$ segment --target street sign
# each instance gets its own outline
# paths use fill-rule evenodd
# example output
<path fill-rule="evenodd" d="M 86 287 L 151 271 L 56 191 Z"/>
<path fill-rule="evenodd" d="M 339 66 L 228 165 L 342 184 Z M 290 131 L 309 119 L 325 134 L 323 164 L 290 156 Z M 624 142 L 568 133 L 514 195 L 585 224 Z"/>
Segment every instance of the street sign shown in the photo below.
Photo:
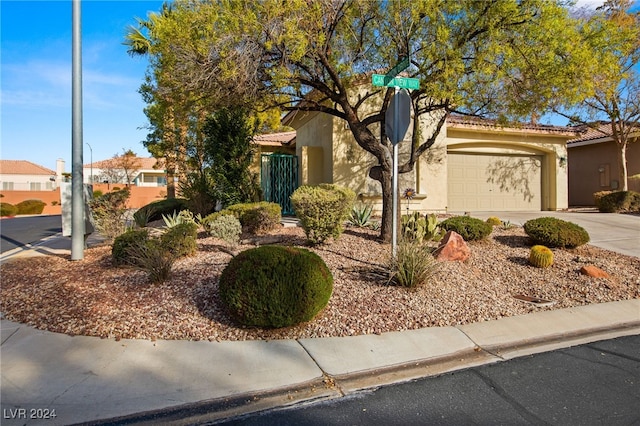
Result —
<path fill-rule="evenodd" d="M 411 78 L 401 77 L 390 78 L 385 75 L 373 74 L 372 77 L 372 84 L 375 86 L 398 87 L 403 89 L 407 89 L 416 90 L 420 88 L 420 80 L 415 78 Z"/>
<path fill-rule="evenodd" d="M 387 72 L 385 76 L 389 79 L 391 79 L 396 76 L 407 68 L 409 67 L 409 59 L 408 57 L 404 57 L 388 72 Z"/>
<path fill-rule="evenodd" d="M 411 118 L 411 99 L 406 90 L 401 90 L 394 94 L 391 99 L 385 115 L 385 133 L 394 146 L 403 140 L 405 136 L 409 126 Z"/>

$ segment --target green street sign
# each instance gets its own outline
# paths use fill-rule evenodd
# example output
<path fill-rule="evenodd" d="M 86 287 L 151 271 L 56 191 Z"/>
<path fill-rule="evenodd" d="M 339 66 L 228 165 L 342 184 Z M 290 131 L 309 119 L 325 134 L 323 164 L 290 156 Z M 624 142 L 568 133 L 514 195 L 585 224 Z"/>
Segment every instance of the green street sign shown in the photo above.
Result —
<path fill-rule="evenodd" d="M 389 87 L 397 87 L 405 89 L 416 90 L 420 88 L 420 80 L 415 78 L 410 78 L 400 77 L 390 78 L 384 75 L 376 74 L 372 74 L 372 83 L 374 86 Z"/>
<path fill-rule="evenodd" d="M 390 79 L 394 77 L 404 70 L 409 67 L 409 59 L 408 57 L 404 57 L 388 72 L 387 72 L 385 76 Z"/>

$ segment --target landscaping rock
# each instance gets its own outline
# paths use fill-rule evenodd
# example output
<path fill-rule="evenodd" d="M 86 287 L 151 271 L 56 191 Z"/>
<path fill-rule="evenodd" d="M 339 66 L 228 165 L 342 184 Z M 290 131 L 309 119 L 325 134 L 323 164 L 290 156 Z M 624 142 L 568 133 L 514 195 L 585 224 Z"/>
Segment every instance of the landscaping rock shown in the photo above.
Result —
<path fill-rule="evenodd" d="M 588 276 L 598 278 L 609 278 L 610 276 L 608 273 L 597 267 L 592 265 L 584 265 L 580 270 L 581 273 Z"/>
<path fill-rule="evenodd" d="M 436 259 L 443 261 L 465 261 L 471 256 L 471 252 L 467 244 L 461 236 L 454 231 L 448 231 L 441 241 L 439 246 L 436 251 Z"/>

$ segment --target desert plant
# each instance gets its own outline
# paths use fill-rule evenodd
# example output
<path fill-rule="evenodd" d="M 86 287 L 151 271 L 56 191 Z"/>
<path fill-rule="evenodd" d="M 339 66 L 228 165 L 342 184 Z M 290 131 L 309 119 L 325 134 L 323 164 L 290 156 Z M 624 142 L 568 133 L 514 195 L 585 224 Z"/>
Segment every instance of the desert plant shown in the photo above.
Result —
<path fill-rule="evenodd" d="M 424 239 L 429 240 L 440 241 L 445 233 L 444 229 L 440 227 L 440 224 L 437 217 L 434 213 L 430 213 L 432 214 L 427 215 L 425 225 L 426 223 Z"/>
<path fill-rule="evenodd" d="M 492 232 L 492 226 L 485 222 L 479 219 L 466 216 L 457 216 L 446 219 L 439 224 L 445 231 L 453 231 L 457 233 L 466 241 L 480 240 L 485 238 Z"/>
<path fill-rule="evenodd" d="M 358 202 L 352 207 L 349 218 L 349 223 L 352 225 L 360 228 L 369 226 L 373 208 L 372 204 L 368 203 Z"/>
<path fill-rule="evenodd" d="M 322 184 L 317 186 L 300 186 L 291 196 L 291 200 L 296 215 L 300 221 L 308 241 L 313 244 L 319 244 L 325 242 L 329 237 L 338 238 L 343 230 L 343 222 L 347 219 L 355 200 L 355 193 L 350 189 L 330 184 Z"/>
<path fill-rule="evenodd" d="M 18 213 L 18 209 L 16 206 L 9 203 L 0 202 L 0 216 L 4 217 L 9 216 L 14 216 Z"/>
<path fill-rule="evenodd" d="M 403 240 L 398 243 L 396 257 L 392 258 L 389 266 L 390 272 L 390 281 L 400 286 L 410 288 L 415 288 L 424 284 L 429 280 L 437 270 L 439 264 L 433 256 L 430 249 L 417 241 Z"/>
<path fill-rule="evenodd" d="M 149 232 L 145 229 L 137 229 L 135 230 L 129 230 L 117 236 L 113 241 L 111 254 L 112 256 L 112 262 L 117 265 L 133 264 L 128 253 L 130 248 L 141 242 L 146 242 L 149 238 Z"/>
<path fill-rule="evenodd" d="M 18 210 L 17 214 L 20 215 L 41 214 L 46 205 L 47 204 L 40 200 L 31 199 L 25 200 L 16 204 Z"/>
<path fill-rule="evenodd" d="M 220 298 L 234 320 L 244 325 L 271 328 L 287 327 L 311 320 L 326 306 L 331 295 L 333 287 L 333 277 L 325 263 L 317 254 L 302 248 L 275 246 L 261 246 L 241 253 L 231 260 L 220 276 L 219 286 Z"/>
<path fill-rule="evenodd" d="M 401 217 L 401 234 L 403 239 L 411 241 L 422 242 L 424 238 L 426 231 L 426 220 L 419 212 L 415 212 L 411 214 L 406 214 Z"/>
<path fill-rule="evenodd" d="M 161 200 L 150 203 L 139 209 L 134 214 L 134 221 L 138 226 L 143 227 L 150 222 L 162 219 L 162 215 L 173 214 L 174 211 L 179 212 L 188 208 L 186 200 L 177 198 L 172 198 L 170 199 Z"/>
<path fill-rule="evenodd" d="M 516 226 L 513 224 L 508 220 L 501 222 L 500 229 L 507 230 L 512 228 Z"/>
<path fill-rule="evenodd" d="M 543 217 L 527 221 L 524 225 L 524 231 L 535 243 L 549 247 L 572 248 L 582 245 L 589 242 L 589 236 L 586 230 L 578 225 L 571 222 L 564 221 L 553 217 Z"/>
<path fill-rule="evenodd" d="M 545 268 L 551 266 L 553 263 L 553 252 L 548 248 L 542 245 L 535 245 L 530 249 L 529 262 L 534 266 L 540 268 Z"/>
<path fill-rule="evenodd" d="M 605 213 L 618 213 L 622 212 L 627 213 L 636 212 L 640 212 L 640 193 L 632 191 L 614 191 L 606 194 L 598 198 L 596 202 L 599 211 Z"/>
<path fill-rule="evenodd" d="M 161 235 L 160 240 L 161 245 L 173 254 L 176 258 L 193 255 L 197 250 L 197 232 L 198 226 L 193 222 L 182 222 L 168 229 L 165 233 Z"/>
<path fill-rule="evenodd" d="M 207 222 L 206 228 L 210 235 L 214 237 L 222 240 L 231 245 L 235 245 L 239 242 L 242 231 L 242 226 L 239 220 L 235 216 L 228 214 L 223 214 L 221 215 L 217 215 L 211 220 Z"/>
<path fill-rule="evenodd" d="M 264 234 L 281 226 L 281 206 L 277 203 L 262 201 L 264 202 L 241 203 L 230 206 L 223 210 L 225 214 L 230 213 L 237 217 L 246 231 L 252 234 Z"/>
<path fill-rule="evenodd" d="M 171 228 L 183 223 L 192 223 L 198 225 L 201 221 L 201 215 L 194 216 L 190 210 L 183 210 L 178 213 L 174 211 L 173 214 L 167 215 L 163 214 L 162 217 L 166 228 Z"/>
<path fill-rule="evenodd" d="M 127 223 L 126 216 L 127 210 L 126 203 L 130 196 L 130 192 L 128 188 L 122 190 L 110 192 L 89 201 L 88 203 L 91 209 L 92 215 L 95 223 L 95 227 L 100 234 L 110 240 L 114 239 L 119 235 L 125 232 L 127 228 Z"/>
<path fill-rule="evenodd" d="M 135 268 L 145 271 L 148 275 L 148 279 L 150 283 L 160 283 L 170 278 L 174 262 L 177 258 L 174 252 L 165 247 L 159 239 L 138 240 L 127 248 L 128 259 L 127 263 Z"/>
<path fill-rule="evenodd" d="M 487 223 L 492 226 L 499 226 L 503 223 L 502 222 L 498 217 L 492 216 L 488 218 L 487 217 L 486 223 Z"/>

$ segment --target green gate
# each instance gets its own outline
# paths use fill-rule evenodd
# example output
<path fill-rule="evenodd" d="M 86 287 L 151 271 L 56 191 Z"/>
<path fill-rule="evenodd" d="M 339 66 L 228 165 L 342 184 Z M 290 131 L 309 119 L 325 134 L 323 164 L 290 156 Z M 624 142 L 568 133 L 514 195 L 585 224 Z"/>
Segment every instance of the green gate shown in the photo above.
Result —
<path fill-rule="evenodd" d="M 294 214 L 293 208 L 290 200 L 290 196 L 298 186 L 298 159 L 296 155 L 282 154 L 262 154 L 261 159 L 261 187 L 265 201 L 276 202 L 281 206 L 283 215 L 290 215 Z"/>

